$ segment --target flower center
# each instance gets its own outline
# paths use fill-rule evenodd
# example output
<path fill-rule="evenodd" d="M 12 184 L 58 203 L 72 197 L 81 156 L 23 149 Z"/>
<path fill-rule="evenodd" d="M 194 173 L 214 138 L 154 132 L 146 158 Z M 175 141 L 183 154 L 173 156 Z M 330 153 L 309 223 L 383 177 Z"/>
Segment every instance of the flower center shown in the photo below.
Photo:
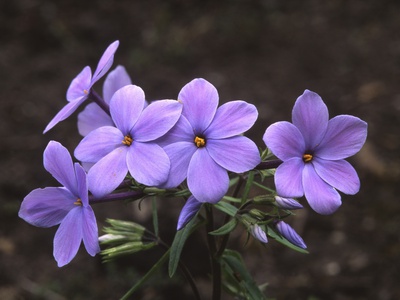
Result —
<path fill-rule="evenodd" d="M 206 143 L 205 139 L 201 137 L 197 136 L 196 136 L 194 140 L 194 142 L 198 148 L 204 147 Z"/>
<path fill-rule="evenodd" d="M 127 135 L 124 137 L 124 141 L 123 139 L 122 143 L 128 146 L 130 146 L 132 144 L 133 140 L 131 136 L 129 135 Z"/>
<path fill-rule="evenodd" d="M 88 90 L 84 89 L 83 92 L 85 95 L 88 95 L 89 91 L 88 93 Z"/>
<path fill-rule="evenodd" d="M 82 206 L 82 202 L 80 198 L 78 198 L 74 203 L 74 205 L 81 206 Z"/>
<path fill-rule="evenodd" d="M 305 162 L 309 162 L 313 159 L 313 155 L 311 154 L 305 153 L 303 156 L 303 161 Z"/>

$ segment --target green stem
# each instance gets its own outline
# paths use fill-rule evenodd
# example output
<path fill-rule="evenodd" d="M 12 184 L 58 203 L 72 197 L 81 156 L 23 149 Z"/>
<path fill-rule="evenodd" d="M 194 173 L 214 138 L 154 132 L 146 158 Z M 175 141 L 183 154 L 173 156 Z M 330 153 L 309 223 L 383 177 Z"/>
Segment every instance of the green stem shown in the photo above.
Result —
<path fill-rule="evenodd" d="M 211 262 L 211 268 L 213 283 L 212 300 L 221 300 L 221 287 L 222 281 L 221 266 L 219 262 L 217 255 L 216 257 L 217 252 L 217 248 L 216 244 L 215 237 L 209 234 L 208 233 L 214 230 L 214 224 L 212 206 L 208 205 L 205 205 L 206 214 L 207 220 L 206 230 L 207 238 L 208 245 Z"/>

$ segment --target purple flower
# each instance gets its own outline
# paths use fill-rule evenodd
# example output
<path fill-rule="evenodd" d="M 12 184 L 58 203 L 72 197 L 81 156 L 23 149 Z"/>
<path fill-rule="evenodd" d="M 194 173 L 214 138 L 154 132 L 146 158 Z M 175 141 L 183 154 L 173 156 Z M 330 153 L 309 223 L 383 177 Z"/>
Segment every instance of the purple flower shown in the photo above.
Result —
<path fill-rule="evenodd" d="M 180 213 L 178 220 L 177 230 L 179 230 L 183 228 L 186 224 L 190 222 L 200 209 L 203 203 L 198 201 L 192 196 L 190 196 L 186 202 Z"/>
<path fill-rule="evenodd" d="M 97 103 L 93 102 L 86 106 L 84 110 L 78 115 L 78 127 L 79 133 L 83 136 L 85 136 L 93 130 L 103 126 L 115 126 L 112 120 L 110 115 L 105 112 Z M 131 80 L 126 70 L 123 66 L 118 66 L 108 74 L 104 82 L 103 89 L 103 98 L 105 102 L 109 105 L 111 99 L 114 93 L 119 89 L 127 85 L 131 85 Z"/>
<path fill-rule="evenodd" d="M 297 99 L 292 112 L 292 123 L 286 122 L 278 122 L 269 126 L 264 135 L 263 139 L 267 146 L 283 163 L 276 169 L 275 178 L 275 183 L 278 194 L 283 197 L 298 197 L 305 196 L 312 209 L 321 214 L 332 214 L 341 204 L 341 197 L 337 190 L 347 194 L 354 194 L 359 191 L 360 183 L 358 176 L 354 168 L 344 159 L 357 153 L 365 142 L 367 134 L 367 123 L 354 116 L 346 115 L 339 115 L 329 120 L 328 109 L 320 97 L 315 93 L 307 90 Z"/>
<path fill-rule="evenodd" d="M 283 221 L 279 221 L 278 223 L 277 221 L 276 227 L 280 234 L 290 242 L 296 246 L 300 247 L 301 248 L 306 249 L 307 247 L 303 240 L 296 232 L 292 227 Z"/>
<path fill-rule="evenodd" d="M 264 230 L 258 225 L 256 224 L 254 224 L 249 227 L 250 231 L 250 232 L 254 238 L 255 238 L 263 243 L 268 243 L 268 239 L 266 234 Z"/>
<path fill-rule="evenodd" d="M 169 144 L 164 148 L 171 161 L 171 171 L 165 187 L 176 187 L 187 178 L 188 187 L 196 199 L 201 202 L 217 203 L 226 193 L 229 185 L 228 171 L 239 173 L 247 171 L 255 167 L 260 161 L 259 153 L 256 145 L 249 139 L 241 134 L 251 128 L 259 115 L 255 106 L 242 101 L 231 101 L 218 108 L 219 97 L 216 88 L 210 83 L 203 79 L 195 79 L 182 88 L 177 99 L 183 103 L 182 115 L 177 124 L 168 134 L 164 143 Z"/>
<path fill-rule="evenodd" d="M 127 85 L 117 91 L 113 96 L 110 102 L 110 114 L 116 127 L 108 126 L 101 127 L 89 133 L 80 143 L 75 150 L 76 159 L 89 163 L 95 163 L 88 173 L 89 188 L 95 197 L 101 197 L 113 191 L 123 180 L 129 171 L 130 175 L 139 183 L 150 186 L 158 186 L 167 180 L 170 167 L 170 162 L 166 153 L 154 140 L 158 139 L 174 126 L 181 114 L 182 106 L 177 100 L 161 100 L 153 102 L 144 109 L 145 101 L 145 96 L 143 91 L 139 86 Z"/>
<path fill-rule="evenodd" d="M 92 77 L 92 72 L 90 67 L 86 66 L 72 81 L 67 91 L 66 98 L 69 103 L 60 110 L 57 114 L 50 122 L 45 129 L 44 132 L 45 133 L 52 128 L 58 123 L 64 120 L 72 114 L 88 97 L 92 87 L 106 72 L 110 69 L 114 59 L 114 55 L 119 45 L 119 41 L 115 41 L 110 45 L 108 47 L 100 59 L 96 69 Z"/>
<path fill-rule="evenodd" d="M 78 250 L 82 240 L 88 253 L 93 256 L 100 251 L 98 240 L 98 230 L 94 213 L 89 203 L 86 174 L 82 167 L 77 163 L 73 164 L 71 157 L 67 149 L 59 143 L 54 141 L 50 141 L 44 153 L 44 168 L 56 178 L 64 187 L 49 187 L 42 189 L 35 189 L 24 198 L 18 215 L 27 222 L 35 226 L 48 228 L 60 224 L 54 239 L 54 255 L 59 267 L 66 265 L 74 258 Z"/>

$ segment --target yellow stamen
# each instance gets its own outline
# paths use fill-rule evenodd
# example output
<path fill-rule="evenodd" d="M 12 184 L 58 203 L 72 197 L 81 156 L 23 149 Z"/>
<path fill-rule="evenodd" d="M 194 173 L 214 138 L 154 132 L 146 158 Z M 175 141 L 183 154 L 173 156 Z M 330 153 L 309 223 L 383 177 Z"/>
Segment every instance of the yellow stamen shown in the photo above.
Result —
<path fill-rule="evenodd" d="M 203 147 L 204 147 L 206 143 L 205 139 L 200 137 L 196 136 L 194 142 L 198 148 Z"/>
<path fill-rule="evenodd" d="M 133 140 L 131 136 L 127 135 L 123 138 L 125 139 L 121 142 L 124 144 L 128 146 L 130 146 L 132 144 Z"/>
<path fill-rule="evenodd" d="M 78 198 L 74 203 L 74 205 L 81 206 L 82 206 L 82 202 L 80 198 Z"/>
<path fill-rule="evenodd" d="M 83 90 L 84 94 L 88 95 L 89 91 L 88 93 L 88 90 L 85 89 Z"/>
<path fill-rule="evenodd" d="M 310 154 L 304 154 L 303 157 L 303 161 L 306 162 L 310 162 L 313 158 L 314 157 Z"/>

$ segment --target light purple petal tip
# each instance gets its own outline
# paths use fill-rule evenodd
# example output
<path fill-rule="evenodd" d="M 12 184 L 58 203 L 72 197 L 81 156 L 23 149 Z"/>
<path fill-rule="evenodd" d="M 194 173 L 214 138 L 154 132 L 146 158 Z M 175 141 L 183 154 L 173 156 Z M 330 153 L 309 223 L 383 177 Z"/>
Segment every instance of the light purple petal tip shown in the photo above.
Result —
<path fill-rule="evenodd" d="M 307 247 L 303 240 L 292 227 L 283 221 L 279 221 L 276 225 L 276 227 L 280 234 L 284 237 L 290 242 L 296 246 L 297 246 L 303 249 L 306 249 Z"/>
<path fill-rule="evenodd" d="M 82 228 L 83 240 L 85 247 L 87 251 L 91 256 L 95 256 L 96 254 L 100 252 L 100 248 L 98 238 L 98 229 L 96 219 L 93 211 L 91 207 L 89 206 L 83 208 L 83 214 L 84 218 L 82 224 Z"/>
<path fill-rule="evenodd" d="M 111 67 L 114 59 L 114 55 L 119 45 L 119 41 L 117 40 L 108 46 L 108 47 L 105 51 L 100 59 L 95 72 L 94 72 L 91 83 L 92 85 L 100 79 L 104 74 L 108 72 L 108 71 Z"/>
<path fill-rule="evenodd" d="M 198 201 L 192 196 L 190 196 L 188 200 L 187 200 L 180 213 L 178 221 L 177 229 L 178 231 L 185 227 L 187 223 L 191 221 L 192 219 L 200 209 L 203 203 Z"/>
<path fill-rule="evenodd" d="M 58 142 L 54 141 L 50 141 L 47 146 L 44 152 L 43 158 L 44 164 L 45 169 L 59 182 L 69 190 L 70 190 L 72 194 L 78 196 L 77 183 L 75 173 L 71 156 L 67 149 L 63 145 Z"/>

